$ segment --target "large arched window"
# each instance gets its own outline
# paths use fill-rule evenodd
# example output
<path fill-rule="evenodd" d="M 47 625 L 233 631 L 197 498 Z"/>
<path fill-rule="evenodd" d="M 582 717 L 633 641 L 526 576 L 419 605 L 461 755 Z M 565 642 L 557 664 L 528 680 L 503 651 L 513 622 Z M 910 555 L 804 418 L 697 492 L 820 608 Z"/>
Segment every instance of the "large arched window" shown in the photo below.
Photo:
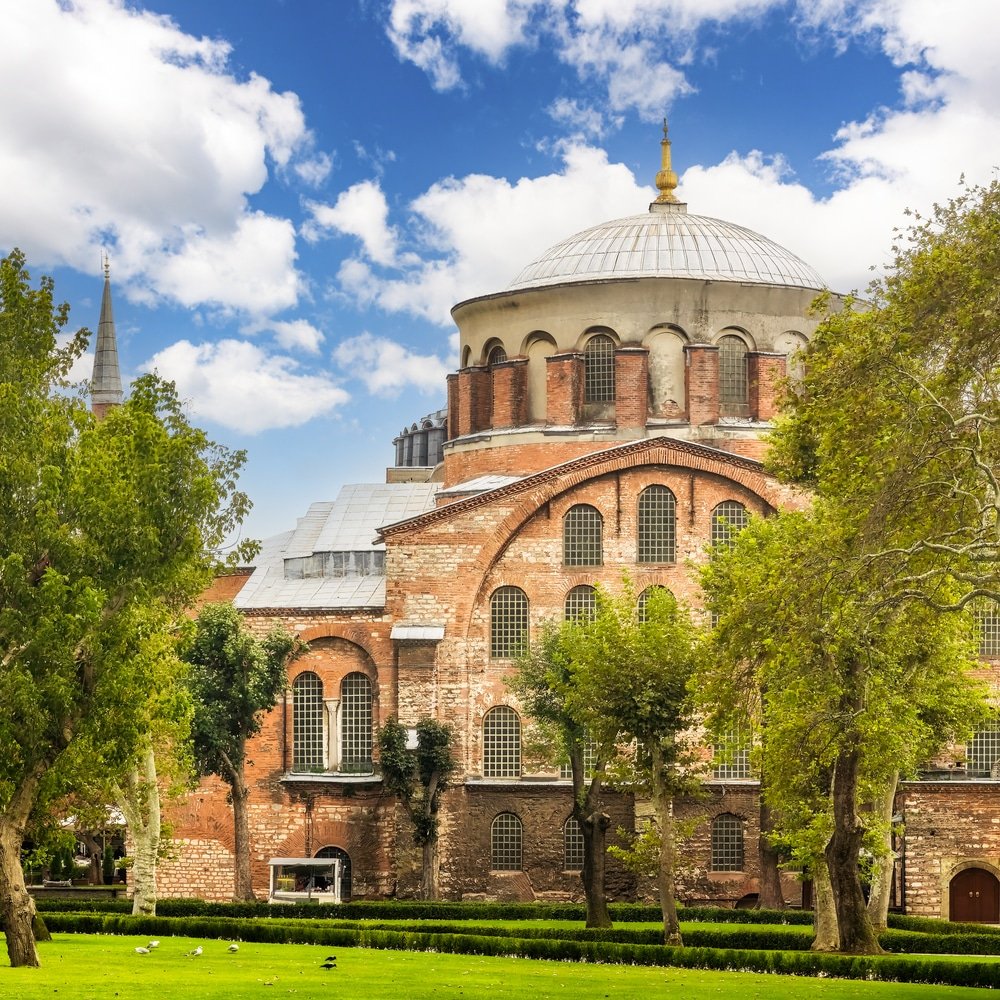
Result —
<path fill-rule="evenodd" d="M 495 658 L 514 658 L 522 653 L 527 643 L 528 633 L 528 600 L 523 590 L 514 586 L 503 586 L 493 592 L 490 602 L 491 618 L 490 657 Z"/>
<path fill-rule="evenodd" d="M 584 853 L 584 841 L 582 832 L 579 822 L 572 816 L 565 821 L 563 828 L 563 850 L 564 856 L 563 869 L 567 871 L 577 871 L 583 869 Z"/>
<path fill-rule="evenodd" d="M 563 519 L 563 560 L 565 566 L 596 566 L 602 564 L 602 542 L 603 518 L 596 508 L 587 504 L 576 504 L 569 509 Z"/>
<path fill-rule="evenodd" d="M 716 506 L 712 512 L 711 525 L 711 541 L 713 545 L 723 545 L 731 547 L 740 531 L 746 526 L 749 520 L 748 510 L 738 501 L 727 500 Z"/>
<path fill-rule="evenodd" d="M 497 706 L 486 713 L 483 722 L 483 777 L 505 778 L 519 777 L 521 773 L 521 724 L 518 714 L 508 706 Z"/>
<path fill-rule="evenodd" d="M 596 592 L 594 587 L 589 585 L 580 585 L 572 588 L 566 596 L 564 608 L 564 617 L 566 621 L 584 622 L 593 618 L 596 611 Z"/>
<path fill-rule="evenodd" d="M 720 872 L 727 871 L 744 871 L 744 841 L 743 822 L 739 817 L 729 813 L 718 815 L 713 821 L 711 835 L 711 870 Z"/>
<path fill-rule="evenodd" d="M 516 814 L 504 812 L 497 815 L 491 826 L 491 871 L 520 871 L 522 867 L 522 823 Z"/>
<path fill-rule="evenodd" d="M 741 337 L 733 335 L 725 335 L 718 340 L 719 354 L 719 401 L 721 406 L 745 406 L 749 402 L 748 383 L 747 346 Z"/>
<path fill-rule="evenodd" d="M 585 376 L 584 399 L 586 403 L 600 403 L 615 402 L 615 377 L 614 358 L 615 344 L 611 337 L 601 334 L 593 337 L 587 342 L 584 351 Z"/>
<path fill-rule="evenodd" d="M 360 672 L 352 672 L 345 676 L 341 685 L 341 770 L 350 773 L 370 773 L 372 769 L 372 691 L 370 679 Z"/>
<path fill-rule="evenodd" d="M 670 489 L 661 485 L 652 485 L 643 490 L 639 497 L 637 517 L 638 523 L 638 562 L 643 563 L 670 563 L 676 561 L 676 498 Z"/>
<path fill-rule="evenodd" d="M 323 686 L 319 677 L 311 671 L 305 671 L 297 676 L 293 682 L 293 747 L 292 770 L 296 772 L 314 772 L 323 771 L 325 764 L 323 722 Z"/>

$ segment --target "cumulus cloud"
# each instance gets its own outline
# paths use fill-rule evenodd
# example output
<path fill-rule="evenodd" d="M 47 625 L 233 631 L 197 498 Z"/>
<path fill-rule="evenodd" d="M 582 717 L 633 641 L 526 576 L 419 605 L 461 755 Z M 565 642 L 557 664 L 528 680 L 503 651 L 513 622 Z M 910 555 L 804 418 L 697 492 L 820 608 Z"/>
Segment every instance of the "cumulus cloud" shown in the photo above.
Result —
<path fill-rule="evenodd" d="M 355 337 L 342 341 L 334 351 L 334 358 L 341 367 L 363 382 L 371 394 L 378 396 L 393 397 L 406 387 L 414 387 L 422 392 L 440 394 L 447 374 L 454 367 L 434 355 L 421 355 L 390 339 L 373 335 L 367 331 Z"/>
<path fill-rule="evenodd" d="M 252 435 L 270 429 L 295 427 L 332 412 L 349 401 L 350 395 L 327 375 L 304 372 L 295 360 L 287 356 L 268 353 L 257 345 L 244 341 L 226 339 L 216 343 L 194 344 L 187 340 L 178 341 L 153 356 L 143 367 L 175 382 L 180 396 L 187 401 L 194 416 Z"/>
<path fill-rule="evenodd" d="M 356 236 L 362 242 L 366 255 L 375 262 L 381 264 L 393 264 L 396 254 L 397 235 L 388 224 L 388 207 L 385 196 L 377 182 L 366 180 L 352 186 L 340 194 L 335 204 L 331 205 L 309 201 L 306 206 L 312 217 L 303 225 L 302 231 L 305 238 L 314 243 L 330 230 Z"/>
<path fill-rule="evenodd" d="M 296 300 L 299 284 L 289 222 L 250 210 L 247 198 L 261 190 L 273 169 L 316 181 L 329 169 L 322 154 L 316 154 L 297 96 L 276 92 L 265 78 L 252 73 L 241 80 L 230 71 L 228 43 L 185 33 L 170 18 L 127 6 L 120 0 L 35 0 L 6 6 L 0 41 L 0 85 L 17 99 L 0 101 L 0 245 L 19 244 L 36 260 L 94 271 L 101 245 L 112 248 L 119 284 L 139 288 L 144 296 L 258 312 L 281 309 Z M 253 267 L 246 269 L 251 249 L 266 251 Z M 268 251 L 264 240 L 274 237 L 278 245 Z"/>
<path fill-rule="evenodd" d="M 288 321 L 272 321 L 271 325 L 277 342 L 281 347 L 288 350 L 297 349 L 313 354 L 317 354 L 325 338 L 323 333 L 312 324 L 304 319 Z"/>

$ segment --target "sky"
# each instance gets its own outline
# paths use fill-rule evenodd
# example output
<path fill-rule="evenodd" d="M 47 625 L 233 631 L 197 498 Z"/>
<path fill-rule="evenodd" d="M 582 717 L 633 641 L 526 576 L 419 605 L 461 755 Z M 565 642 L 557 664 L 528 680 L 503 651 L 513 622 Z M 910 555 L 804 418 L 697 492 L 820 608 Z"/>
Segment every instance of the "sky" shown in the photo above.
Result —
<path fill-rule="evenodd" d="M 641 212 L 653 197 L 663 116 L 668 116 L 679 194 L 691 211 L 755 229 L 804 258 L 838 292 L 861 289 L 890 258 L 895 229 L 971 184 L 992 181 L 1000 158 L 1000 4 L 991 0 L 381 0 L 0 0 L 0 253 L 20 246 L 34 275 L 53 275 L 58 299 L 71 303 L 71 327 L 98 327 L 103 252 L 109 256 L 120 357 L 125 380 L 152 369 L 174 381 L 192 416 L 220 444 L 248 452 L 241 484 L 256 504 L 243 529 L 252 538 L 290 529 L 312 501 L 333 499 L 345 482 L 383 482 L 400 430 L 445 405 L 445 375 L 457 367 L 457 332 L 449 310 L 458 301 L 501 290 L 549 245 L 599 222 Z M 74 372 L 89 378 L 93 355 L 86 355 Z"/>

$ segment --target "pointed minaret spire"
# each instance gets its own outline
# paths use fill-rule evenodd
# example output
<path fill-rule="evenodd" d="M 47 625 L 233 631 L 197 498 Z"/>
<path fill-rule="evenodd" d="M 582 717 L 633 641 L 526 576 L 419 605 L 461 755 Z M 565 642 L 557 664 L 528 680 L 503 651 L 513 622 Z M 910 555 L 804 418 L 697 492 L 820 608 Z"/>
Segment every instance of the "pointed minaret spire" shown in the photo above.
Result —
<path fill-rule="evenodd" d="M 658 196 L 650 205 L 650 211 L 686 211 L 686 206 L 676 196 L 674 192 L 678 185 L 678 177 L 671 165 L 671 143 L 668 137 L 668 128 L 667 119 L 663 118 L 663 137 L 661 141 L 661 168 L 656 175 L 655 184 L 659 192 Z"/>
<path fill-rule="evenodd" d="M 103 260 L 103 266 L 105 279 L 95 351 L 95 355 L 91 386 L 91 407 L 97 418 L 102 418 L 110 407 L 121 404 L 123 395 L 111 298 L 109 258 L 105 252 Z"/>

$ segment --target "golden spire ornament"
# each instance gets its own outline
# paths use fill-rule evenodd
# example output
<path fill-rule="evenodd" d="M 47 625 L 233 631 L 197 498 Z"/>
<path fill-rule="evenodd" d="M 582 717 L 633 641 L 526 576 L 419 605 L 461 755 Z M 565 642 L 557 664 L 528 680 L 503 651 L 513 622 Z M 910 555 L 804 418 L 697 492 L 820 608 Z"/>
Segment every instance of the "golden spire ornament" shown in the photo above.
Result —
<path fill-rule="evenodd" d="M 655 184 L 659 192 L 653 204 L 681 204 L 674 192 L 678 185 L 678 177 L 671 167 L 671 143 L 668 137 L 668 131 L 667 118 L 663 119 L 663 138 L 661 142 L 661 169 L 656 173 Z"/>

